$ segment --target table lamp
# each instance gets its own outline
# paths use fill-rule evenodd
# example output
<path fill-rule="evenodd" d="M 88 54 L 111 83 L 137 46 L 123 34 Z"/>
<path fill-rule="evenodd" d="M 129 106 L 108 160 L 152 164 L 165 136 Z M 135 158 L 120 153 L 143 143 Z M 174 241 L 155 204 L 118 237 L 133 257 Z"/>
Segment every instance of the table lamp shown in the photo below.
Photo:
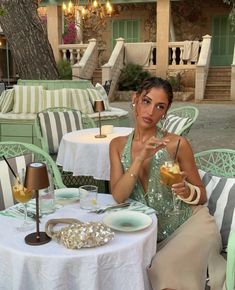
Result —
<path fill-rule="evenodd" d="M 107 136 L 102 134 L 101 133 L 101 121 L 100 112 L 104 111 L 105 109 L 103 100 L 96 100 L 94 103 L 94 111 L 99 113 L 99 133 L 100 131 L 99 135 L 96 135 L 95 138 L 104 138 Z"/>
<path fill-rule="evenodd" d="M 39 189 L 41 189 L 45 188 L 49 186 L 49 182 L 47 170 L 45 163 L 35 162 L 34 163 L 30 163 L 26 168 L 26 173 L 24 186 L 30 190 L 34 190 L 35 192 L 36 206 L 36 232 L 30 234 L 25 237 L 25 240 L 26 244 L 33 245 L 41 245 L 46 243 L 50 241 L 52 239 L 51 238 L 47 236 L 45 232 L 40 232 L 39 229 Z"/>

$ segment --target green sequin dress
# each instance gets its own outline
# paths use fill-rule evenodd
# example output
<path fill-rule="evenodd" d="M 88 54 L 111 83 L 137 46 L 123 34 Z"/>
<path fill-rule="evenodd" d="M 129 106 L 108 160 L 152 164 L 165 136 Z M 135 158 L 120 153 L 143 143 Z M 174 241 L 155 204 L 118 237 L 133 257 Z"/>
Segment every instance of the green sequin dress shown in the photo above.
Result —
<path fill-rule="evenodd" d="M 152 159 L 150 163 L 150 167 L 147 192 L 145 193 L 142 185 L 139 179 L 136 183 L 130 198 L 141 202 L 156 210 L 158 219 L 158 241 L 161 241 L 165 239 L 172 233 L 192 215 L 192 211 L 189 205 L 185 203 L 181 202 L 181 208 L 179 214 L 173 214 L 173 202 L 172 195 L 170 187 L 160 184 L 160 166 L 166 161 L 170 159 L 170 157 L 166 149 L 162 149 L 157 152 Z M 121 161 L 124 171 L 127 171 L 131 165 L 132 161 L 131 154 L 131 149 L 134 132 L 128 136 L 128 140 L 122 152 Z M 158 139 L 163 137 L 162 133 L 160 129 L 157 135 Z"/>

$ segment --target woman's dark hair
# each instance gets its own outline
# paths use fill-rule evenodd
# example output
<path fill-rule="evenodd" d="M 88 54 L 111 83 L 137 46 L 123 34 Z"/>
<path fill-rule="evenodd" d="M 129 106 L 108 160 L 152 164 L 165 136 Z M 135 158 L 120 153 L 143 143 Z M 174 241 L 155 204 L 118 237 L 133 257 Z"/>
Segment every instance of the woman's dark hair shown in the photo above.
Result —
<path fill-rule="evenodd" d="M 161 88 L 166 92 L 169 104 L 169 105 L 172 103 L 173 99 L 173 92 L 171 84 L 166 80 L 163 79 L 159 77 L 152 77 L 145 79 L 141 85 L 139 87 L 137 93 L 137 95 L 142 95 L 140 94 L 144 91 L 148 92 L 153 88 Z"/>

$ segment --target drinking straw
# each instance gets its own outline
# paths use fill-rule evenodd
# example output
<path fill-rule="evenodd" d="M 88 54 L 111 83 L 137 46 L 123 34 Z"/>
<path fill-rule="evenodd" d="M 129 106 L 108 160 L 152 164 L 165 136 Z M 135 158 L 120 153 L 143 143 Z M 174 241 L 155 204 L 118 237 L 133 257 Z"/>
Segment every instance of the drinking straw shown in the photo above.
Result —
<path fill-rule="evenodd" d="M 3 154 L 2 156 L 3 158 L 7 164 L 9 168 L 14 176 L 18 181 L 19 182 L 18 178 L 13 169 Z"/>
<path fill-rule="evenodd" d="M 180 139 L 179 138 L 177 145 L 174 157 L 174 163 L 175 163 L 178 151 L 180 143 Z"/>

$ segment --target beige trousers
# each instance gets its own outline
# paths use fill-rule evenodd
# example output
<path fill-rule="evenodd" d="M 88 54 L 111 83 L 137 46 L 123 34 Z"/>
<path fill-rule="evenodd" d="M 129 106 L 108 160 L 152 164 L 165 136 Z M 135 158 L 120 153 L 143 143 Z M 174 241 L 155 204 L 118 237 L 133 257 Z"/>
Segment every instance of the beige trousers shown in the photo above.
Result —
<path fill-rule="evenodd" d="M 222 290 L 225 278 L 226 262 L 220 254 L 221 248 L 221 237 L 213 217 L 209 213 L 207 207 L 197 206 L 193 208 L 193 215 L 168 238 L 162 242 L 158 244 L 157 252 L 148 271 L 148 273 L 153 290 L 161 290 L 167 288 L 178 290 L 204 290 L 206 281 L 207 271 L 207 267 L 209 272 L 210 284 L 211 290 Z"/>

